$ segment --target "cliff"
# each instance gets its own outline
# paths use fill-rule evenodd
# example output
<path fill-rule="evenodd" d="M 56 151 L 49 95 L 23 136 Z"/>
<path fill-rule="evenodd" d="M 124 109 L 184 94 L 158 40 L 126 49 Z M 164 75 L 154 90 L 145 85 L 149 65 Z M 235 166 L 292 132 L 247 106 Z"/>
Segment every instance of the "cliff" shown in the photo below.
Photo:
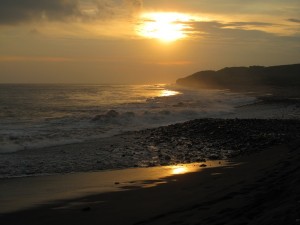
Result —
<path fill-rule="evenodd" d="M 294 64 L 292 65 L 285 65 L 265 67 L 263 66 L 237 67 L 227 67 L 217 71 L 201 71 L 184 78 L 178 79 L 176 83 L 182 86 L 198 88 L 216 88 L 238 90 L 249 90 L 266 87 L 279 88 L 294 87 L 292 88 L 299 87 L 300 89 L 300 64 Z"/>

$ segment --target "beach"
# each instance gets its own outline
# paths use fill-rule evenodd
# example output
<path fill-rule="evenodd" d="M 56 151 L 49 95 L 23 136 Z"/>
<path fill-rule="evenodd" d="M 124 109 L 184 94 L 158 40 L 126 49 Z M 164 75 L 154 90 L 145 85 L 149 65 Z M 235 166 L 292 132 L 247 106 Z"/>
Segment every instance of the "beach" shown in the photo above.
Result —
<path fill-rule="evenodd" d="M 174 165 L 182 163 L 203 162 L 206 160 L 214 160 L 229 159 L 244 154 L 250 154 L 274 145 L 284 144 L 299 138 L 300 121 L 296 119 L 211 119 L 199 119 L 171 125 L 137 131 L 128 132 L 118 135 L 106 138 L 101 138 L 86 142 L 66 145 L 61 145 L 39 149 L 30 149 L 13 153 L 1 155 L 0 161 L 3 166 L 0 169 L 0 175 L 4 178 L 40 176 L 81 172 L 88 172 L 104 170 L 134 168 L 135 167 L 150 167 L 157 166 Z"/>
<path fill-rule="evenodd" d="M 134 156 L 132 150 L 139 145 L 141 149 L 145 148 L 141 143 L 147 146 L 156 146 L 156 149 L 150 148 L 154 158 L 145 165 L 131 165 L 132 169 L 105 171 L 100 174 L 96 172 L 76 173 L 54 176 L 38 176 L 38 177 L 2 179 L 0 188 L 2 191 L 2 202 L 7 203 L 6 210 L 2 208 L 0 219 L 2 224 L 8 225 L 27 224 L 105 224 L 109 225 L 144 224 L 298 224 L 300 208 L 299 155 L 300 147 L 299 136 L 300 125 L 299 120 L 257 119 L 201 119 L 173 125 L 122 134 L 109 139 L 115 146 L 119 144 L 125 147 L 122 158 Z M 102 139 L 88 144 L 93 147 L 107 145 L 107 140 Z M 183 173 L 175 174 L 171 172 L 176 168 L 186 168 L 186 162 L 191 169 Z M 174 165 L 172 169 L 165 170 L 167 165 Z M 68 146 L 65 146 L 65 155 L 68 151 Z M 4 190 L 10 197 L 3 194 Z M 203 148 L 196 148 L 201 144 Z M 82 144 L 77 147 L 82 148 Z"/>
<path fill-rule="evenodd" d="M 9 225 L 18 224 L 149 224 L 299 224 L 300 199 L 299 164 L 299 142 L 295 142 L 288 145 L 282 145 L 266 149 L 247 156 L 241 156 L 229 161 L 227 165 L 216 167 L 210 167 L 209 163 L 202 171 L 179 175 L 168 176 L 159 181 L 165 181 L 153 187 L 145 188 L 141 185 L 124 188 L 125 191 L 110 192 L 54 202 L 29 209 L 8 214 L 0 215 L 1 223 Z M 158 182 L 150 180 L 144 183 Z"/>
<path fill-rule="evenodd" d="M 30 149 L 1 155 L 2 165 L 0 171 L 3 176 L 0 185 L 0 218 L 1 224 L 9 225 L 28 224 L 101 224 L 109 225 L 144 224 L 281 224 L 299 224 L 299 199 L 299 162 L 300 140 L 299 99 L 280 99 L 269 97 L 250 104 L 236 107 L 235 113 L 223 114 L 224 118 L 202 118 L 164 126 L 125 132 L 109 137 L 103 137 L 80 143 L 52 146 L 41 149 Z"/>

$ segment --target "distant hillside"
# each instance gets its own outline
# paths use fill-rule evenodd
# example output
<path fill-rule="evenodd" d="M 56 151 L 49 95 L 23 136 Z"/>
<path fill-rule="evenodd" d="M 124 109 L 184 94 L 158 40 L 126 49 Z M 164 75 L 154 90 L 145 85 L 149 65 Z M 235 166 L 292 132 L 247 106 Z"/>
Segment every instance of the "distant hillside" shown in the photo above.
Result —
<path fill-rule="evenodd" d="M 250 90 L 259 88 L 274 87 L 284 88 L 289 87 L 300 88 L 300 64 L 296 64 L 292 65 L 285 65 L 266 67 L 261 66 L 239 67 L 227 67 L 217 71 L 201 71 L 184 78 L 178 79 L 177 84 L 188 87 L 201 88 L 216 88 L 238 90 Z"/>

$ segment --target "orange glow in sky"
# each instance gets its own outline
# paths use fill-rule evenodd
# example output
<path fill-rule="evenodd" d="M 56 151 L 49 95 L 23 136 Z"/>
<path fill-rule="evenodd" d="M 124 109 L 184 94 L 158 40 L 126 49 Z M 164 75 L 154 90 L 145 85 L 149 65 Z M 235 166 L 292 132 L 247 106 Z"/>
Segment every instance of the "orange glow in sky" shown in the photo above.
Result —
<path fill-rule="evenodd" d="M 0 5 L 0 83 L 91 83 L 136 84 L 174 83 L 178 79 L 202 70 L 218 70 L 225 67 L 259 65 L 267 66 L 299 63 L 300 54 L 299 47 L 300 34 L 299 30 L 300 20 L 299 14 L 300 0 L 271 1 L 263 0 L 257 1 L 217 0 L 213 1 L 177 0 L 170 1 L 164 0 L 81 0 L 75 1 L 53 0 L 54 5 L 46 3 L 49 1 L 27 1 L 23 5 L 16 1 L 8 1 L 1 0 Z"/>

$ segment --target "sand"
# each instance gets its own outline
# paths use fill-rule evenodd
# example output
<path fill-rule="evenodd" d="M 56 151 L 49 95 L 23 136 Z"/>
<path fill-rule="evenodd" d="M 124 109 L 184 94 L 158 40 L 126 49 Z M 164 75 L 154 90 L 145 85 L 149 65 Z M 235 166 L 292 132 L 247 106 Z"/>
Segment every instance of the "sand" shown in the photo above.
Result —
<path fill-rule="evenodd" d="M 255 153 L 234 158 L 227 165 L 216 167 L 210 167 L 209 165 L 200 171 L 191 173 L 170 176 L 163 178 L 164 182 L 152 187 L 143 188 L 139 185 L 134 185 L 124 191 L 100 193 L 68 200 L 63 200 L 29 209 L 0 216 L 1 224 L 9 225 L 62 224 L 91 224 L 111 225 L 144 224 L 179 224 L 183 225 L 194 224 L 233 224 L 259 224 L 274 225 L 300 224 L 300 166 L 299 161 L 300 141 L 289 144 L 277 146 Z"/>
<path fill-rule="evenodd" d="M 0 214 L 9 213 L 18 211 L 34 207 L 56 201 L 82 197 L 95 194 L 110 192 L 120 191 L 128 189 L 133 189 L 139 187 L 143 188 L 152 187 L 167 182 L 168 177 L 177 174 L 182 174 L 201 171 L 207 167 L 216 167 L 225 165 L 227 162 L 223 160 L 221 161 L 207 161 L 204 163 L 197 163 L 183 164 L 142 168 L 132 168 L 116 170 L 108 170 L 93 172 L 60 174 L 45 176 L 12 178 L 6 179 L 2 179 L 0 183 Z"/>

